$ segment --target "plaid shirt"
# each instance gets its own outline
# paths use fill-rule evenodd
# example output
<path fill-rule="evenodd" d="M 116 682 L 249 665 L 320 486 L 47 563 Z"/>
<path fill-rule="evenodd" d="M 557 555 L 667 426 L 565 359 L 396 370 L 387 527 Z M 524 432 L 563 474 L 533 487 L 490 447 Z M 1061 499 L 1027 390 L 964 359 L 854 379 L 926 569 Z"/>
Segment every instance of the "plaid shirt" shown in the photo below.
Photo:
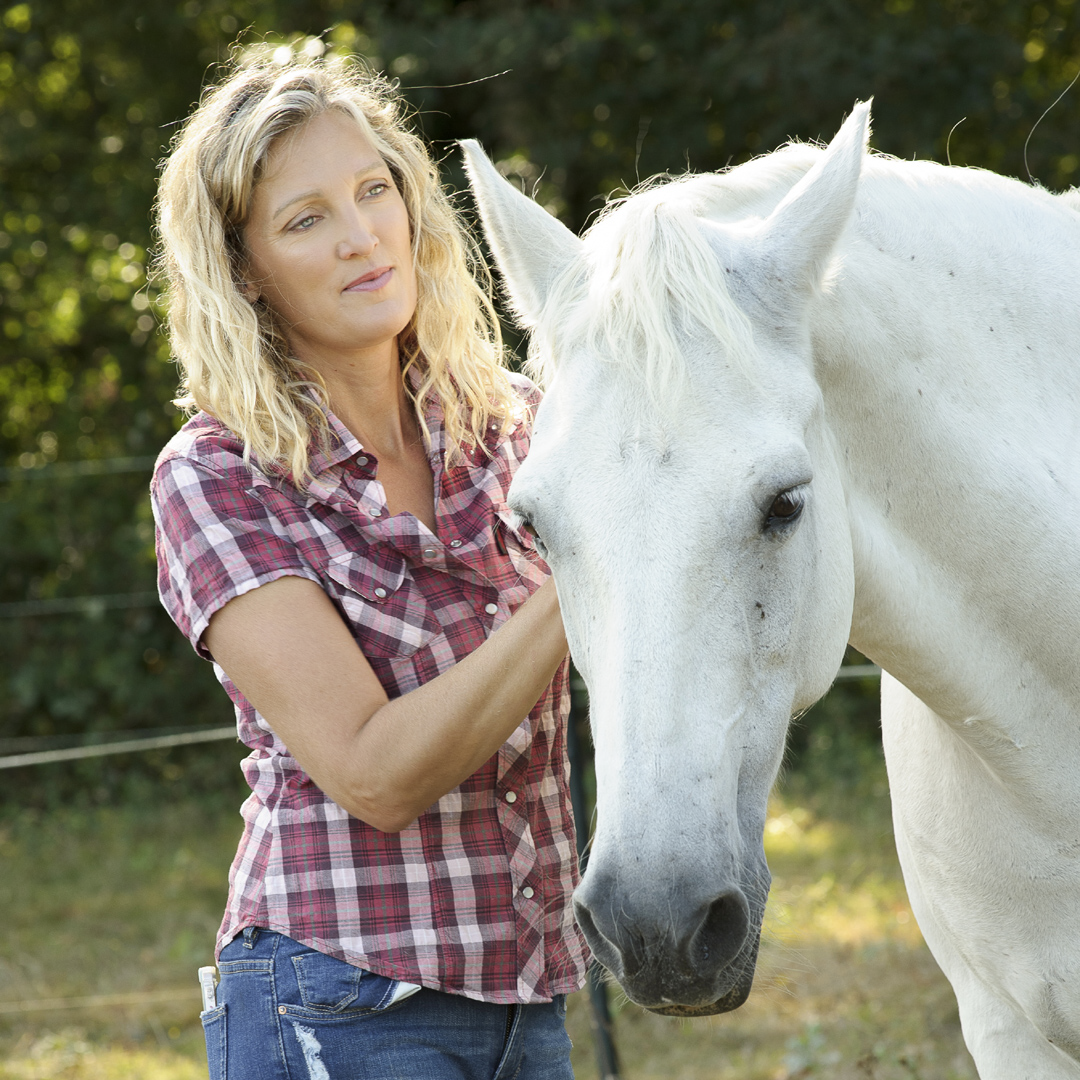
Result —
<path fill-rule="evenodd" d="M 252 793 L 241 810 L 246 826 L 229 876 L 230 890 L 217 951 L 246 926 L 268 927 L 332 956 L 385 976 L 498 1004 L 542 1002 L 583 985 L 586 950 L 569 903 L 578 876 L 564 737 L 568 704 L 566 662 L 527 718 L 487 763 L 398 834 L 385 834 L 349 815 L 321 791 L 217 664 L 214 671 L 237 708 L 239 739 L 253 750 L 242 765 Z M 506 507 L 506 490 L 529 445 L 530 424 L 522 418 L 505 438 L 489 431 L 488 454 L 476 449 L 463 465 L 445 471 L 442 411 L 432 406 L 426 417 L 433 439 L 429 458 L 435 479 L 437 536 L 408 512 L 390 517 L 376 473 L 377 462 L 331 414 L 332 451 L 312 454 L 313 481 L 306 493 L 243 462 L 241 442 L 212 417 L 199 413 L 163 449 L 152 480 L 161 600 L 171 616 L 202 656 L 211 658 L 201 639 L 211 615 L 231 599 L 283 576 L 302 576 L 319 584 L 331 598 L 391 699 L 434 678 L 474 651 L 547 577 L 548 571 Z M 534 410 L 540 394 L 526 379 L 513 377 L 526 406 Z"/>

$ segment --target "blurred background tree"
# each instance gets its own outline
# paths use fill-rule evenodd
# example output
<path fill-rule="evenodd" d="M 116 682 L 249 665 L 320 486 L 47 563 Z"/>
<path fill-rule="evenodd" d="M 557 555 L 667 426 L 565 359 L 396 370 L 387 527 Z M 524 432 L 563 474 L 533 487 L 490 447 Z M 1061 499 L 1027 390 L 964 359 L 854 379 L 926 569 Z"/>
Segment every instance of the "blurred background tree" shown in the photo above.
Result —
<path fill-rule="evenodd" d="M 1032 177 L 1055 190 L 1075 181 L 1079 159 L 1080 90 L 1066 96 L 1031 134 L 1039 117 L 1080 71 L 1080 27 L 1074 0 L 680 0 L 662 5 L 634 0 L 183 0 L 32 0 L 0 9 L 0 467 L 0 754 L 50 746 L 62 737 L 229 722 L 230 709 L 214 678 L 154 603 L 153 529 L 146 495 L 150 460 L 183 420 L 169 404 L 178 380 L 158 325 L 162 309 L 147 275 L 156 171 L 175 129 L 235 42 L 299 51 L 356 53 L 399 80 L 453 187 L 463 186 L 453 139 L 478 136 L 509 178 L 519 181 L 575 230 L 583 227 L 608 196 L 655 172 L 719 169 L 793 139 L 828 139 L 855 100 L 874 96 L 874 147 L 898 156 L 936 158 L 1026 177 L 1025 144 Z M 7 772 L 1 801 L 26 805 L 109 800 L 178 784 L 190 791 L 238 787 L 237 751 L 214 746 Z M 833 696 L 818 721 L 795 728 L 795 767 L 835 760 L 839 748 L 872 744 L 875 713 L 873 684 L 856 684 Z M 50 599 L 121 596 L 79 614 L 45 614 Z"/>

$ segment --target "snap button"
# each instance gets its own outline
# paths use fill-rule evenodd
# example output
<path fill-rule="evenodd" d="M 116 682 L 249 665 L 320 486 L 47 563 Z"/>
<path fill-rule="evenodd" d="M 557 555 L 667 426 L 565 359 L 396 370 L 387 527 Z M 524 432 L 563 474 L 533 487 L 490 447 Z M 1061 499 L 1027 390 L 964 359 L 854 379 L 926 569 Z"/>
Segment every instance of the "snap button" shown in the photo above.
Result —
<path fill-rule="evenodd" d="M 364 466 L 369 463 L 369 459 L 366 455 L 361 455 L 357 457 L 356 462 L 359 466 Z"/>
<path fill-rule="evenodd" d="M 437 554 L 436 550 L 429 547 L 422 550 L 423 558 L 427 560 L 432 560 L 436 558 Z"/>
<path fill-rule="evenodd" d="M 387 590 L 382 587 L 377 587 L 374 591 L 375 596 L 380 599 L 386 598 L 387 594 Z"/>
<path fill-rule="evenodd" d="M 485 612 L 489 615 L 493 615 L 497 614 L 498 610 L 498 605 L 494 603 L 490 603 L 485 606 Z"/>
<path fill-rule="evenodd" d="M 517 799 L 517 794 L 513 791 L 508 791 L 505 796 L 505 801 L 511 804 L 515 803 Z"/>
<path fill-rule="evenodd" d="M 455 539 L 450 542 L 449 546 L 452 548 L 458 548 L 462 545 L 462 541 L 459 539 Z"/>
<path fill-rule="evenodd" d="M 531 899 L 534 895 L 534 890 L 529 886 L 525 886 L 521 891 L 523 896 L 528 899 Z"/>

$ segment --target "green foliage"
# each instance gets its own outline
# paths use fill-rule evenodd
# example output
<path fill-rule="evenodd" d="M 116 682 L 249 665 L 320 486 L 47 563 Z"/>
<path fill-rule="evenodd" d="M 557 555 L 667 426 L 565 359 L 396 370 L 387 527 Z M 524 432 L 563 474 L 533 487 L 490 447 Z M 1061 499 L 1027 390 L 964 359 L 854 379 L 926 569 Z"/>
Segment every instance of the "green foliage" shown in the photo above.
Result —
<path fill-rule="evenodd" d="M 1037 120 L 1080 69 L 1080 27 L 1075 0 L 817 0 L 682 0 L 667 5 L 621 0 L 345 0 L 114 0 L 31 0 L 0 9 L 0 466 L 23 468 L 28 479 L 0 480 L 0 602 L 153 590 L 154 570 L 145 474 L 30 480 L 45 464 L 154 454 L 181 422 L 170 404 L 177 377 L 158 326 L 162 306 L 147 273 L 157 166 L 173 133 L 234 41 L 319 51 L 318 34 L 334 50 L 360 53 L 401 80 L 423 130 L 446 160 L 447 180 L 463 186 L 452 139 L 479 136 L 507 176 L 520 179 L 569 224 L 580 229 L 609 195 L 658 170 L 717 169 L 793 138 L 828 138 L 856 99 L 875 96 L 875 145 L 899 156 L 936 157 L 1024 176 L 1023 147 Z M 0 739 L 219 722 L 229 710 L 208 666 L 196 659 L 159 610 L 149 609 L 0 620 Z M 5 799 L 39 803 L 136 784 L 218 782 L 219 751 L 194 749 L 153 758 L 132 757 L 5 774 Z M 1032 174 L 1053 188 L 1073 182 L 1080 159 L 1076 138 L 1080 90 L 1063 99 L 1035 131 L 1028 152 Z"/>
<path fill-rule="evenodd" d="M 886 804 L 888 786 L 880 737 L 879 678 L 871 677 L 838 681 L 827 695 L 793 723 L 789 731 L 786 758 L 780 786 L 786 798 L 800 802 L 827 816 L 840 816 L 868 827 L 884 823 L 874 819 Z M 850 649 L 849 662 L 864 663 L 864 659 Z"/>

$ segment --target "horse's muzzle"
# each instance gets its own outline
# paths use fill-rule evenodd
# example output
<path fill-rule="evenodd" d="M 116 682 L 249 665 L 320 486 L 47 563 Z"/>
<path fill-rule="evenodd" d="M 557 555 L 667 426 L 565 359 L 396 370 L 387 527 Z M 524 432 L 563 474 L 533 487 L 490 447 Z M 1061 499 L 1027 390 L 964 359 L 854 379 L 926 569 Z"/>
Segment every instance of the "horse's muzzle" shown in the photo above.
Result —
<path fill-rule="evenodd" d="M 576 918 L 597 960 L 614 975 L 632 1001 L 655 1012 L 669 1015 L 696 1016 L 729 1011 L 740 1006 L 747 998 L 752 983 L 760 934 L 761 912 L 753 912 L 742 890 L 734 886 L 706 900 L 693 899 L 693 889 L 673 889 L 666 895 L 651 896 L 646 890 L 614 889 L 607 877 L 590 871 L 574 896 Z"/>

